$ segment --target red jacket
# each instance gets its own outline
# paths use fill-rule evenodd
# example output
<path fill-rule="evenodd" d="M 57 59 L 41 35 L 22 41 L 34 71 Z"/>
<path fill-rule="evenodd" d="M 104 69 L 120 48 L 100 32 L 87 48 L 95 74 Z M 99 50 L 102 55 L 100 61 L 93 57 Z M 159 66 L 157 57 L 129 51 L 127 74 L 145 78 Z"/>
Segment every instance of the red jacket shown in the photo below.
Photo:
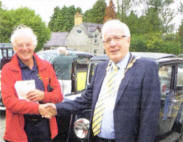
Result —
<path fill-rule="evenodd" d="M 26 134 L 24 130 L 24 114 L 39 114 L 39 112 L 38 108 L 39 104 L 34 102 L 29 102 L 25 100 L 22 100 L 18 99 L 17 94 L 15 88 L 15 82 L 19 80 L 22 80 L 21 71 L 20 67 L 19 67 L 17 55 L 14 55 L 11 61 L 5 65 L 4 66 L 1 73 L 1 90 L 3 102 L 6 108 L 6 128 L 4 138 L 5 139 L 12 142 L 27 142 L 27 138 Z M 39 75 L 43 82 L 45 90 L 45 96 L 43 102 L 45 103 L 49 102 L 56 103 L 61 102 L 63 99 L 63 95 L 62 97 L 60 86 L 52 66 L 47 61 L 41 60 L 35 53 L 34 56 L 38 67 Z M 49 120 L 50 124 L 51 138 L 53 138 L 57 135 L 58 131 L 57 125 L 55 117 Z M 53 88 L 53 89 L 52 93 L 47 91 L 47 87 L 49 83 L 49 79 L 51 79 L 50 84 Z"/>

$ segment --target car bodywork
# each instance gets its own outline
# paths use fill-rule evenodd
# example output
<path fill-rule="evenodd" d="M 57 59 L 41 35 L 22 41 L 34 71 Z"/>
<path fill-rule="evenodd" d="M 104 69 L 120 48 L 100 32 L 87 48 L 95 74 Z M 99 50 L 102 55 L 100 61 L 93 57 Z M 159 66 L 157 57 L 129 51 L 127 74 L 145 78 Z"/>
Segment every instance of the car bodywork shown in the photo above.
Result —
<path fill-rule="evenodd" d="M 75 94 L 80 92 L 84 90 L 86 86 L 86 82 L 88 67 L 89 62 L 91 57 L 93 57 L 93 55 L 89 53 L 85 52 L 76 51 L 70 50 L 68 50 L 71 55 L 75 56 L 75 58 L 72 63 L 71 81 L 72 85 L 71 92 L 67 94 L 64 94 L 64 96 L 71 96 L 71 94 Z M 60 55 L 58 51 L 59 50 L 48 50 L 44 51 L 41 51 L 37 53 L 38 56 L 43 59 L 46 60 L 52 64 L 53 64 L 53 60 Z"/>
<path fill-rule="evenodd" d="M 14 53 L 14 52 L 12 47 L 9 43 L 8 46 L 4 46 L 0 47 L 0 71 L 4 65 L 10 61 Z M 0 111 L 4 111 L 5 109 L 5 108 L 2 101 L 1 92 L 1 86 L 0 88 Z M 0 80 L 1 78 L 1 70 L 0 72 Z M 1 80 L 0 82 L 0 87 L 1 85 Z"/>
<path fill-rule="evenodd" d="M 159 74 L 161 89 L 161 108 L 159 122 L 159 127 L 158 134 L 156 138 L 156 141 L 163 142 L 170 142 L 179 141 L 179 142 L 183 141 L 182 137 L 183 129 L 183 58 L 176 57 L 176 56 L 171 54 L 157 53 L 132 52 L 133 55 L 137 56 L 150 58 L 156 62 L 158 64 L 159 68 Z M 88 70 L 87 83 L 89 85 L 92 77 L 94 74 L 94 70 L 97 64 L 100 62 L 108 60 L 108 56 L 99 56 L 91 58 Z M 90 110 L 85 110 L 85 112 L 79 112 L 79 114 L 75 116 L 73 116 L 77 118 L 73 118 L 72 122 L 73 124 L 75 120 L 79 118 L 89 118 L 88 116 L 90 112 Z M 73 136 L 74 138 L 75 137 L 74 141 L 84 141 L 88 141 L 88 139 L 80 139 L 73 135 L 74 133 L 75 132 L 70 132 L 69 137 L 68 139 L 72 138 L 70 141 L 73 141 Z M 72 131 L 74 125 L 70 125 L 70 131 Z"/>

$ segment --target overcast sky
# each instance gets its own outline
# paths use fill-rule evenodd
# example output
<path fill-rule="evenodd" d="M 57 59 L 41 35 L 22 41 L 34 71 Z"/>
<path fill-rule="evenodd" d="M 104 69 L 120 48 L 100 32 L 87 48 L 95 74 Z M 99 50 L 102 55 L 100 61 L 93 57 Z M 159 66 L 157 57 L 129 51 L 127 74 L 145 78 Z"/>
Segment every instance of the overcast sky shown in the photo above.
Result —
<path fill-rule="evenodd" d="M 91 9 L 94 4 L 95 4 L 97 0 L 0 0 L 4 9 L 14 9 L 22 7 L 27 7 L 32 9 L 35 10 L 36 14 L 40 15 L 43 18 L 41 19 L 47 23 L 48 23 L 50 19 L 50 16 L 52 16 L 55 7 L 58 6 L 61 8 L 65 5 L 65 6 L 69 6 L 74 5 L 76 9 L 76 7 L 80 7 L 82 10 L 84 12 L 89 9 Z M 176 27 L 178 27 L 181 22 L 181 20 L 183 17 L 182 15 L 177 15 L 174 20 L 173 23 L 175 23 Z M 176 4 L 173 6 L 176 11 Z M 109 0 L 106 0 L 108 5 Z M 178 1 L 180 0 L 175 0 Z"/>

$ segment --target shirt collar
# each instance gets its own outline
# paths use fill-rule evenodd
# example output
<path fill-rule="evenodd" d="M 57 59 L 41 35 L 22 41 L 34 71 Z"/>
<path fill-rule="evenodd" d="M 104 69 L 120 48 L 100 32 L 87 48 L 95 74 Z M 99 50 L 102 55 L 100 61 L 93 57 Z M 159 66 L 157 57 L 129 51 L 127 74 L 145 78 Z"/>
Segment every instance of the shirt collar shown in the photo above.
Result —
<path fill-rule="evenodd" d="M 126 56 L 121 60 L 117 63 L 117 66 L 121 69 L 125 69 L 126 68 L 130 57 L 130 53 L 128 52 Z"/>
<path fill-rule="evenodd" d="M 130 53 L 128 52 L 126 56 L 125 54 L 125 57 L 116 64 L 112 61 L 110 60 L 108 64 L 107 70 L 113 70 L 113 66 L 118 65 L 116 66 L 120 69 L 118 70 L 124 70 L 126 67 L 128 63 L 130 57 Z"/>
<path fill-rule="evenodd" d="M 28 67 L 28 66 L 24 64 L 18 56 L 17 55 L 18 59 L 19 65 L 21 69 L 29 68 Z M 36 70 L 36 62 L 34 57 L 33 56 L 34 65 L 32 69 L 33 71 Z"/>

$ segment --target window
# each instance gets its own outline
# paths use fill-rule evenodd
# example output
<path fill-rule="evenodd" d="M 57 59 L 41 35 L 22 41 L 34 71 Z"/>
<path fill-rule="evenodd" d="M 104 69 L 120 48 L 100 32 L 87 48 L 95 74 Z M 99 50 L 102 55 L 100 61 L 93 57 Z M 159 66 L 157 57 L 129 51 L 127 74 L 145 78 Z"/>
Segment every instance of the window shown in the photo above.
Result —
<path fill-rule="evenodd" d="M 77 33 L 81 33 L 83 32 L 79 29 L 78 28 Z"/>
<path fill-rule="evenodd" d="M 177 70 L 177 77 L 176 90 L 176 96 L 180 96 L 181 95 L 182 97 L 183 93 L 183 64 L 179 64 Z"/>
<path fill-rule="evenodd" d="M 162 97 L 165 97 L 166 96 L 166 92 L 170 90 L 171 77 L 172 71 L 172 67 L 169 65 L 165 66 L 161 66 L 159 70 L 160 83 L 161 87 L 161 91 Z"/>
<path fill-rule="evenodd" d="M 178 66 L 177 79 L 177 86 L 183 86 L 183 64 L 179 64 Z"/>

